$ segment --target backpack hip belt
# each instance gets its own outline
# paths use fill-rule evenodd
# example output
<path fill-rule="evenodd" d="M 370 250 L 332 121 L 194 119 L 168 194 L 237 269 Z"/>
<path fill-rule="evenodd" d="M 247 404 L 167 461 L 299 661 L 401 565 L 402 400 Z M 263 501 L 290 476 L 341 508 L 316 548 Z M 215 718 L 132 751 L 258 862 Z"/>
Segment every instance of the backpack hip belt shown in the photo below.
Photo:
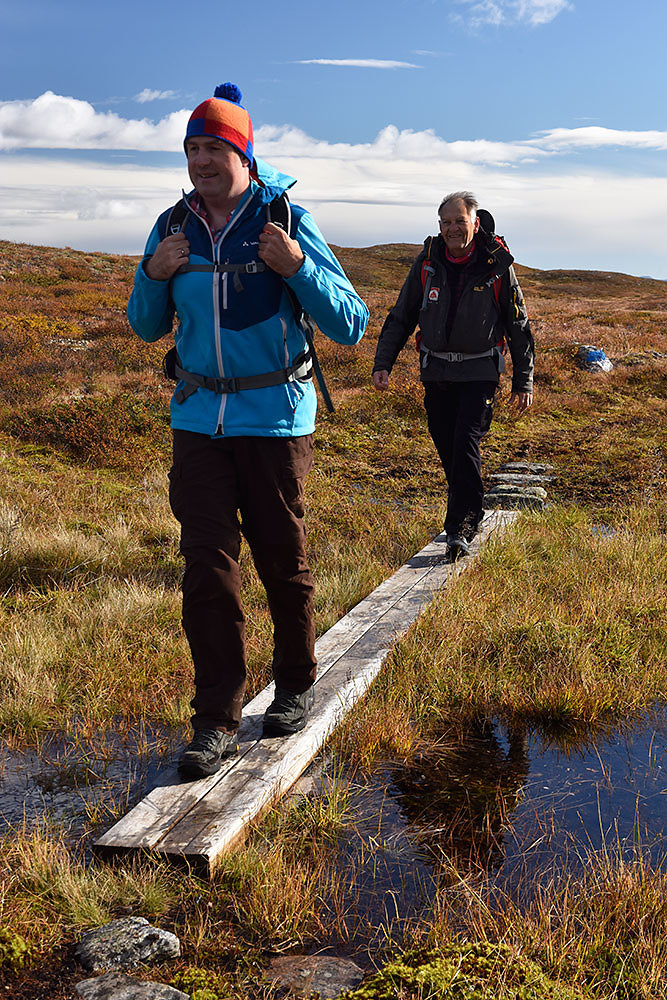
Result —
<path fill-rule="evenodd" d="M 435 357 L 439 359 L 451 362 L 458 362 L 487 357 L 491 357 L 498 353 L 498 348 L 494 347 L 485 351 L 476 353 L 446 352 L 437 352 L 421 346 L 422 358 L 421 367 L 425 368 L 428 364 L 430 357 Z"/>
<path fill-rule="evenodd" d="M 177 391 L 175 395 L 176 401 L 181 404 L 201 387 L 222 395 L 246 390 L 264 388 L 292 382 L 312 379 L 312 359 L 309 351 L 305 351 L 296 358 L 294 363 L 287 368 L 257 375 L 226 378 L 200 375 L 183 369 L 177 355 L 169 360 L 173 362 L 173 377 L 185 383 L 185 387 Z M 165 369 L 168 369 L 168 361 L 165 357 Z"/>

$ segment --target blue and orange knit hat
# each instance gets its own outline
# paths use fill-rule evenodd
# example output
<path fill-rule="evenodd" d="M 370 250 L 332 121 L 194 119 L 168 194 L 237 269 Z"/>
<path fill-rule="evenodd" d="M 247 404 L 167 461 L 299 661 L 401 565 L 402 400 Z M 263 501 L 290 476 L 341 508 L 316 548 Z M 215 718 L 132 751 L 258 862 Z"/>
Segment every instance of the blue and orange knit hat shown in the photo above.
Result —
<path fill-rule="evenodd" d="M 242 93 L 235 84 L 227 82 L 216 87 L 213 98 L 205 100 L 193 112 L 187 124 L 185 142 L 188 138 L 202 135 L 216 137 L 230 144 L 249 160 L 253 165 L 253 131 L 251 119 L 247 111 L 241 104 Z"/>

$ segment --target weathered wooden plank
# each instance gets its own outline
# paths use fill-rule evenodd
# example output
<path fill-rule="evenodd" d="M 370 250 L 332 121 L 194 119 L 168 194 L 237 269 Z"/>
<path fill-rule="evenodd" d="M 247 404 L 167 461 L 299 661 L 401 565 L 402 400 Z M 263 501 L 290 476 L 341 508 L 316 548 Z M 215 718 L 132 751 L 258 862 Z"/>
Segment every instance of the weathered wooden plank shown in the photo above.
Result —
<path fill-rule="evenodd" d="M 96 848 L 149 848 L 157 846 L 162 837 L 238 764 L 241 758 L 261 736 L 261 720 L 274 695 L 272 682 L 245 707 L 239 734 L 239 755 L 226 762 L 220 771 L 211 777 L 191 782 L 182 782 L 175 767 L 165 771 L 161 778 L 162 784 L 156 787 L 127 814 L 95 842 Z M 319 679 L 370 628 L 392 603 L 399 599 L 431 571 L 432 565 L 417 560 L 418 565 L 413 565 L 415 557 L 379 586 L 342 618 L 316 642 Z M 430 542 L 426 549 L 434 545 Z"/>
<path fill-rule="evenodd" d="M 97 850 L 149 849 L 171 856 L 180 856 L 210 871 L 220 854 L 242 836 L 247 824 L 291 786 L 318 751 L 325 739 L 370 685 L 397 636 L 404 633 L 436 591 L 470 563 L 468 558 L 451 565 L 444 562 L 443 536 L 438 536 L 333 626 L 315 645 L 319 664 L 315 708 L 306 730 L 287 739 L 261 740 L 261 719 L 273 696 L 272 683 L 246 706 L 239 735 L 240 752 L 215 775 L 195 782 L 182 782 L 174 768 L 163 775 L 162 784 L 154 789 L 123 818 L 94 843 Z M 507 526 L 517 515 L 512 511 L 494 511 L 488 514 L 470 551 L 473 557 L 490 534 Z"/>

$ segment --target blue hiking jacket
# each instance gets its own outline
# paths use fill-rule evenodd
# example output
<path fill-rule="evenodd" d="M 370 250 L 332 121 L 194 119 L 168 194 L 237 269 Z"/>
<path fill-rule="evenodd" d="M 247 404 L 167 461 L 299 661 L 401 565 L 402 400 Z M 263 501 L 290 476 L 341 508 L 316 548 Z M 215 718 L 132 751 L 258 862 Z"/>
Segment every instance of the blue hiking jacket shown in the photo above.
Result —
<path fill-rule="evenodd" d="M 185 272 L 167 281 L 150 280 L 143 266 L 165 235 L 170 208 L 159 217 L 146 243 L 145 255 L 137 270 L 127 312 L 132 329 L 145 341 L 153 342 L 171 332 L 175 314 L 177 319 L 175 343 L 183 370 L 217 378 L 239 378 L 287 369 L 306 348 L 306 341 L 284 286 L 288 283 L 304 309 L 327 337 L 341 344 L 356 344 L 362 337 L 368 321 L 368 309 L 347 278 L 309 213 L 297 205 L 291 205 L 293 220 L 291 235 L 298 241 L 306 260 L 295 275 L 285 280 L 269 268 L 258 273 Z M 314 432 L 317 399 L 312 379 L 223 394 L 201 387 L 180 404 L 175 396 L 184 383 L 178 384 L 171 402 L 171 427 L 216 436 L 300 436 Z M 215 246 L 208 227 L 200 217 L 191 212 L 185 233 L 190 245 L 189 264 L 231 263 L 243 264 L 258 260 L 258 237 L 267 221 L 267 205 L 296 182 L 256 158 L 257 175 L 231 217 L 220 240 Z"/>

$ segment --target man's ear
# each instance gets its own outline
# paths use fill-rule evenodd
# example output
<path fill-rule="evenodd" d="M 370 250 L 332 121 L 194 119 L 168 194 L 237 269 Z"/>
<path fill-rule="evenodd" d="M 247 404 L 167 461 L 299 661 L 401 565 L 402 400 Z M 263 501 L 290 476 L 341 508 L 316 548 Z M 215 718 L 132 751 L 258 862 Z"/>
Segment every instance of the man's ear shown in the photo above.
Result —
<path fill-rule="evenodd" d="M 477 233 L 480 227 L 480 220 L 478 216 L 476 216 L 474 224 L 474 232 Z"/>

